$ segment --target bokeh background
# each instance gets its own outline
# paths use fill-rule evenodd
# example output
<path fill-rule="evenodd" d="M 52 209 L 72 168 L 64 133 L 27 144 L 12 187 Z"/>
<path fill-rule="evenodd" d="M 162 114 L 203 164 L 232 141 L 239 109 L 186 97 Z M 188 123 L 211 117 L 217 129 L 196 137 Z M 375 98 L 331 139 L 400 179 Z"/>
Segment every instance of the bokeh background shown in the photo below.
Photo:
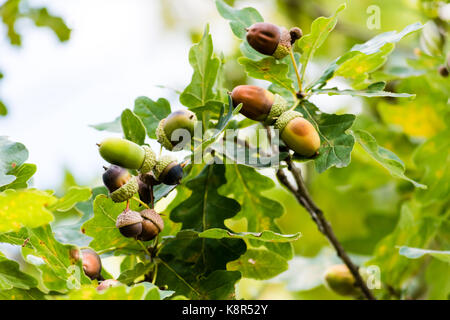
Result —
<path fill-rule="evenodd" d="M 192 43 L 199 40 L 206 23 L 210 24 L 215 53 L 225 55 L 229 87 L 249 81 L 240 65 L 233 60 L 239 56 L 239 43 L 230 30 L 227 21 L 220 17 L 212 0 L 126 0 L 21 0 L 23 7 L 47 7 L 51 14 L 62 18 L 71 30 L 70 38 L 61 40 L 50 28 L 37 28 L 31 18 L 18 19 L 14 27 L 21 36 L 21 45 L 11 45 L 6 24 L 0 24 L 0 70 L 4 76 L 0 83 L 0 98 L 8 109 L 8 114 L 0 119 L 0 133 L 26 145 L 30 153 L 29 162 L 37 164 L 38 168 L 32 184 L 40 189 L 52 189 L 62 193 L 65 186 L 75 183 L 92 186 L 100 184 L 102 165 L 95 143 L 112 134 L 96 130 L 89 125 L 115 120 L 125 108 L 132 108 L 136 97 L 147 96 L 153 99 L 164 97 L 170 101 L 173 108 L 181 107 L 176 90 L 182 90 L 190 81 L 192 70 L 188 62 L 188 52 Z M 356 145 L 351 165 L 343 169 L 331 169 L 319 176 L 307 165 L 307 179 L 313 195 L 329 218 L 339 238 L 357 261 L 364 261 L 373 251 L 377 243 L 395 228 L 402 202 L 414 192 L 409 183 L 394 178 Z M 291 262 L 289 271 L 269 281 L 242 280 L 239 287 L 240 297 L 266 299 L 338 298 L 319 282 L 325 266 L 338 261 L 307 214 L 285 190 L 277 188 L 267 192 L 267 196 L 278 199 L 287 210 L 279 223 L 285 233 L 302 232 L 303 238 L 294 243 L 296 258 Z M 411 108 L 417 113 L 419 103 L 430 105 L 425 123 L 405 119 L 404 114 L 388 117 L 382 113 L 388 105 L 401 102 L 383 99 L 369 100 L 354 97 L 321 95 L 313 101 L 325 112 L 370 113 L 363 127 L 369 127 L 381 145 L 394 151 L 405 163 L 409 174 L 416 178 L 411 154 L 418 145 L 437 134 L 444 125 L 439 110 L 448 106 L 436 105 L 426 95 L 428 83 L 404 85 L 407 91 L 417 89 L 422 96 Z M 430 19 L 430 9 L 425 10 L 422 1 L 406 0 L 349 1 L 347 9 L 341 14 L 336 28 L 316 55 L 309 71 L 312 78 L 320 74 L 327 64 L 357 43 L 364 42 L 380 32 L 399 30 L 416 21 L 424 23 Z M 240 1 L 226 1 L 240 8 L 247 6 L 255 7 L 268 21 L 289 27 L 298 26 L 308 33 L 311 22 L 319 16 L 330 16 L 343 0 L 274 0 Z M 407 37 L 399 43 L 386 66 L 406 66 L 406 58 L 414 58 L 414 49 L 419 47 L 419 33 Z M 377 5 L 381 10 L 380 29 L 369 30 L 367 24 L 369 5 Z M 394 130 L 389 132 L 371 120 L 373 116 Z M 342 88 L 349 87 L 343 79 L 330 82 Z M 445 90 L 438 93 L 440 100 L 446 94 Z M 111 274 L 115 267 L 111 262 Z"/>

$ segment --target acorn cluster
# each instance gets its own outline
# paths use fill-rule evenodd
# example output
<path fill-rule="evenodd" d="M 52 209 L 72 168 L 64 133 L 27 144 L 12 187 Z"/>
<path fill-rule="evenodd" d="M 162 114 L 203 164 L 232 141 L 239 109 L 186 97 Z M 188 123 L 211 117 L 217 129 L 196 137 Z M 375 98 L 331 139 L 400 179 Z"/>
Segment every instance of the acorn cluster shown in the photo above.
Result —
<path fill-rule="evenodd" d="M 283 142 L 292 150 L 296 153 L 304 157 L 310 157 L 316 155 L 320 147 L 320 138 L 316 129 L 308 120 L 304 119 L 301 113 L 291 110 L 287 101 L 281 96 L 254 85 L 239 85 L 232 90 L 231 97 L 235 108 L 242 104 L 241 108 L 239 112 L 250 119 L 261 122 L 265 125 L 272 125 L 279 130 Z M 251 47 L 260 53 L 272 56 L 279 60 L 284 57 L 290 52 L 295 41 L 301 38 L 303 32 L 298 28 L 293 28 L 288 31 L 286 29 L 267 22 L 253 24 L 247 30 L 247 40 Z"/>
<path fill-rule="evenodd" d="M 158 158 L 150 146 L 145 145 L 141 146 L 129 140 L 118 138 L 107 138 L 98 144 L 100 156 L 112 165 L 104 168 L 103 181 L 109 192 L 111 199 L 118 203 L 128 201 L 138 193 L 140 201 L 153 206 L 153 187 L 162 183 L 168 185 L 176 185 L 180 183 L 183 177 L 183 168 L 185 164 L 179 164 L 172 155 L 164 155 Z M 116 225 L 122 235 L 144 241 L 152 240 L 161 232 L 164 226 L 163 220 L 157 212 L 152 209 L 147 209 L 140 212 L 132 211 L 128 207 L 117 217 Z M 193 136 L 195 123 L 197 119 L 195 114 L 187 110 L 174 112 L 160 122 L 156 131 L 158 141 L 167 149 L 171 151 L 180 150 L 179 145 L 184 139 L 180 139 L 183 133 L 189 133 L 189 142 Z M 129 170 L 134 170 L 138 175 L 133 175 Z M 180 132 L 176 129 L 182 129 L 187 131 Z"/>

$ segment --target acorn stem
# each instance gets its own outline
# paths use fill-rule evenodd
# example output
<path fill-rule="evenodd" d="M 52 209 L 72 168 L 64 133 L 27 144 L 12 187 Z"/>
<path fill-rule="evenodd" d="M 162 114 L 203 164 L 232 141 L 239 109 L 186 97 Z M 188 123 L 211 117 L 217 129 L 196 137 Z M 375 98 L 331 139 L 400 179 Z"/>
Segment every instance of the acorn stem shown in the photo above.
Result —
<path fill-rule="evenodd" d="M 128 211 L 130 207 L 130 199 L 128 199 L 127 202 L 125 211 Z"/>
<path fill-rule="evenodd" d="M 139 199 L 133 196 L 132 199 L 136 201 L 148 209 L 150 209 L 150 208 L 146 203 Z"/>
<path fill-rule="evenodd" d="M 154 206 L 154 196 L 153 185 L 150 185 L 150 206 L 153 210 Z"/>
<path fill-rule="evenodd" d="M 151 283 L 154 284 L 155 284 L 158 270 L 158 264 L 155 264 L 154 270 Z"/>
<path fill-rule="evenodd" d="M 294 53 L 292 47 L 289 51 L 291 60 L 295 71 L 298 83 L 299 91 L 297 92 L 301 93 L 302 91 L 302 83 L 299 72 L 295 59 Z"/>
<path fill-rule="evenodd" d="M 144 245 L 142 241 L 138 240 L 136 240 L 138 243 L 143 249 L 148 256 L 151 257 L 151 256 L 150 252 L 149 252 L 147 247 Z"/>

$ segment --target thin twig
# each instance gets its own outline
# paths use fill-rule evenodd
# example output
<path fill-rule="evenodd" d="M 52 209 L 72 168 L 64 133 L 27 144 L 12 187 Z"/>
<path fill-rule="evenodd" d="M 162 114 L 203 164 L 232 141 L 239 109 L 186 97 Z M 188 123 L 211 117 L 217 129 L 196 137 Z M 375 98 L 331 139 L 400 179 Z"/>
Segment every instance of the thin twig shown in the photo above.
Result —
<path fill-rule="evenodd" d="M 313 220 L 317 225 L 320 232 L 325 235 L 336 251 L 338 255 L 348 268 L 354 277 L 356 286 L 360 287 L 365 297 L 370 300 L 374 300 L 376 299 L 365 283 L 360 274 L 358 268 L 352 261 L 343 247 L 337 238 L 330 224 L 325 217 L 321 209 L 315 204 L 308 191 L 301 175 L 301 172 L 299 168 L 295 166 L 290 157 L 285 159 L 288 166 L 288 170 L 292 173 L 298 187 L 296 189 L 288 180 L 282 169 L 277 170 L 277 176 L 280 182 L 290 190 L 296 197 L 299 202 L 308 212 L 311 216 Z"/>
<path fill-rule="evenodd" d="M 298 83 L 299 90 L 298 93 L 302 94 L 302 82 L 297 65 L 295 59 L 294 53 L 292 47 L 289 51 L 291 60 L 294 68 Z"/>

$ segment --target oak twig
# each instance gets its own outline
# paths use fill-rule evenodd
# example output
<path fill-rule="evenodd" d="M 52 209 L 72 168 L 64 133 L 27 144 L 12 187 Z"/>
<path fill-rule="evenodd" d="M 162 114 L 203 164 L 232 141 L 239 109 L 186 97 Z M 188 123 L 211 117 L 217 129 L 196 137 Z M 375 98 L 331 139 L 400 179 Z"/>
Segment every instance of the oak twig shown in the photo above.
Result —
<path fill-rule="evenodd" d="M 359 287 L 366 298 L 370 300 L 377 300 L 369 289 L 360 274 L 358 266 L 354 264 L 337 238 L 330 224 L 325 217 L 322 211 L 315 203 L 311 197 L 302 178 L 300 169 L 293 163 L 290 155 L 285 161 L 296 182 L 298 188 L 295 188 L 289 181 L 283 170 L 281 168 L 276 172 L 277 177 L 281 184 L 291 191 L 297 199 L 300 204 L 306 209 L 322 234 L 327 238 L 336 251 L 341 260 L 343 261 L 355 278 L 355 286 Z"/>

